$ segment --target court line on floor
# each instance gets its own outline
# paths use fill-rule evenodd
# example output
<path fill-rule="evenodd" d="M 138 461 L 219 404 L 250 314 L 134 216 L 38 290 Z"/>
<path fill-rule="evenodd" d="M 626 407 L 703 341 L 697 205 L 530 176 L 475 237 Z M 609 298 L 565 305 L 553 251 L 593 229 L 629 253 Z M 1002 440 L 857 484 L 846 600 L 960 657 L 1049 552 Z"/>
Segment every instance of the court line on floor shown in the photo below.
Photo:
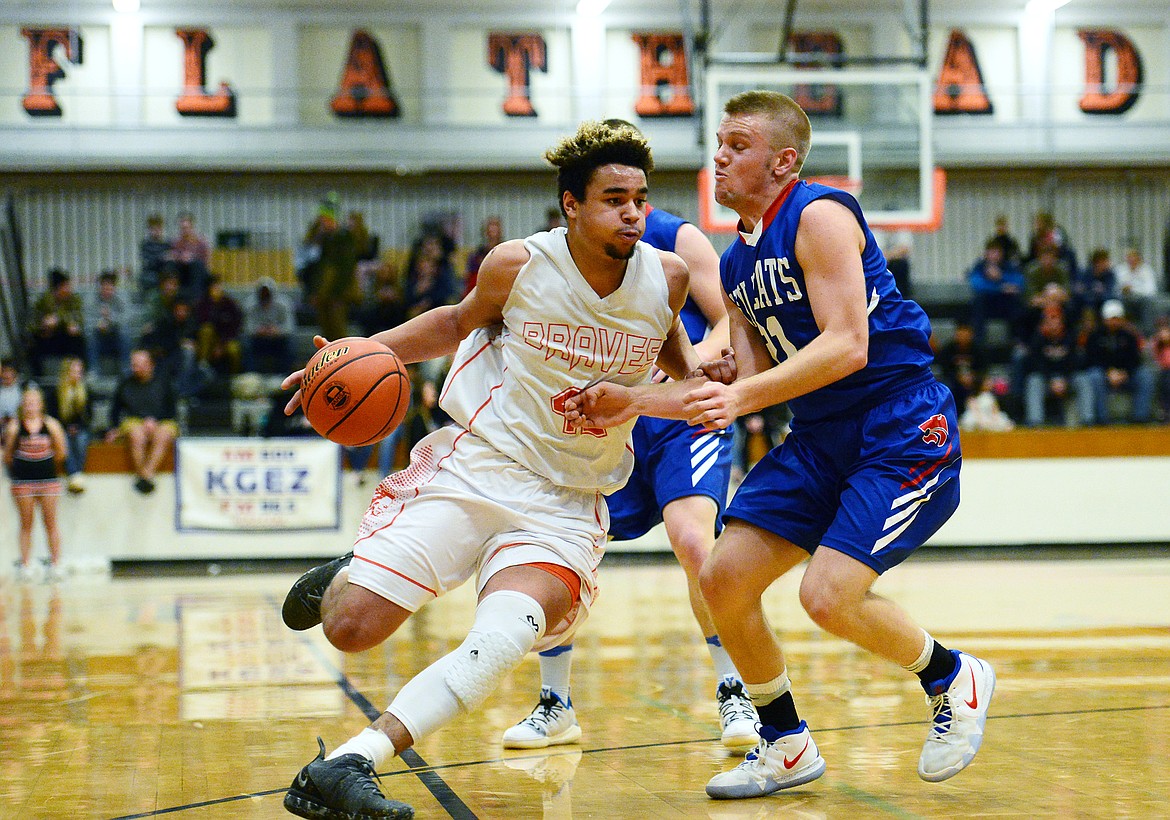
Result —
<path fill-rule="evenodd" d="M 381 780 L 406 775 L 422 776 L 429 773 L 528 759 L 537 759 L 564 753 L 569 750 L 559 749 L 556 753 L 543 750 L 533 754 L 491 758 L 447 764 L 428 765 L 420 758 L 421 766 L 379 774 Z M 1170 710 L 1170 703 L 1158 705 L 1115 707 L 1075 710 L 1057 710 L 988 716 L 988 721 L 998 721 L 1055 716 L 1072 716 Z M 153 811 L 114 817 L 110 820 L 137 820 L 189 810 L 265 797 L 285 792 L 286 788 L 282 787 L 160 809 Z M 682 740 L 582 749 L 583 754 L 601 754 L 609 752 L 671 747 L 701 743 L 718 743 L 719 737 L 704 737 Z M 818 734 L 923 725 L 924 721 L 915 720 L 816 728 Z M 464 805 L 467 814 L 450 816 L 471 819 L 477 817 Z"/>

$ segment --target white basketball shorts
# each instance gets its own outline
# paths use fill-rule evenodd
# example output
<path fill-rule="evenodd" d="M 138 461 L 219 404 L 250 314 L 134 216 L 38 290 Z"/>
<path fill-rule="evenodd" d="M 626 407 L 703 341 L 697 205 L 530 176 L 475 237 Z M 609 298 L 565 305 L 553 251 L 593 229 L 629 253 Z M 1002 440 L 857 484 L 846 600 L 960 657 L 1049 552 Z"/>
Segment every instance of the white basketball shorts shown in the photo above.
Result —
<path fill-rule="evenodd" d="M 450 425 L 428 435 L 412 448 L 409 467 L 386 477 L 376 489 L 355 540 L 348 580 L 412 612 L 476 575 L 478 593 L 493 574 L 509 566 L 543 562 L 565 566 L 581 577 L 581 598 L 561 624 L 551 625 L 536 646 L 537 651 L 565 643 L 580 624 L 597 594 L 596 568 L 603 557 L 609 520 L 604 497 L 600 493 L 560 487 L 504 455 L 474 434 Z"/>

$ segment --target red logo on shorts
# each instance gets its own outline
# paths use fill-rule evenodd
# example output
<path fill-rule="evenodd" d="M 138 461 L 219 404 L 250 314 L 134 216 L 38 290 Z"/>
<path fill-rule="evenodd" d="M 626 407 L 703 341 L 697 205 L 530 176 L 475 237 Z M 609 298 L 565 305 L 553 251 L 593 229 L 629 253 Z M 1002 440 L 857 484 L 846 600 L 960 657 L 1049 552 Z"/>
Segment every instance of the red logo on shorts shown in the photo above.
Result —
<path fill-rule="evenodd" d="M 922 440 L 926 443 L 932 443 L 941 448 L 946 443 L 949 436 L 948 422 L 945 416 L 941 414 L 935 414 L 926 421 L 918 426 L 923 432 Z"/>

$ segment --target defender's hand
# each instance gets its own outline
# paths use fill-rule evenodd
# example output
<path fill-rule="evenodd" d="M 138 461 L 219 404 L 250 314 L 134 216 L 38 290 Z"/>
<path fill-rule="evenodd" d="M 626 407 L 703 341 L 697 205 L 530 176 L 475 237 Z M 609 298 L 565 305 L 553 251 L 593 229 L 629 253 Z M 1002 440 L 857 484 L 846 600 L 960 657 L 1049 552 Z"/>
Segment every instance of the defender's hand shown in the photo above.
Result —
<path fill-rule="evenodd" d="M 580 393 L 567 399 L 565 403 L 565 416 L 571 425 L 577 429 L 589 427 L 607 428 L 617 426 L 631 419 L 634 415 L 629 406 L 632 392 L 630 388 L 611 382 L 601 382 Z"/>

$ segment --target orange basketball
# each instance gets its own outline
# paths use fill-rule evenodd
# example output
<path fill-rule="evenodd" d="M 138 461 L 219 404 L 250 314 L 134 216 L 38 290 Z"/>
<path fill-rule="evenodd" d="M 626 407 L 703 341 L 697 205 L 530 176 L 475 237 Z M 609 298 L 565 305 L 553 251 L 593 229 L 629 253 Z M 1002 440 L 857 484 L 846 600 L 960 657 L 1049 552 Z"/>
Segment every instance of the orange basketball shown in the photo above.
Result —
<path fill-rule="evenodd" d="M 347 337 L 332 342 L 317 351 L 307 364 L 301 384 L 301 406 L 311 426 L 321 435 L 343 446 L 361 446 L 375 443 L 392 433 L 402 422 L 408 409 L 411 392 L 410 380 L 403 362 L 386 346 L 364 337 Z"/>

